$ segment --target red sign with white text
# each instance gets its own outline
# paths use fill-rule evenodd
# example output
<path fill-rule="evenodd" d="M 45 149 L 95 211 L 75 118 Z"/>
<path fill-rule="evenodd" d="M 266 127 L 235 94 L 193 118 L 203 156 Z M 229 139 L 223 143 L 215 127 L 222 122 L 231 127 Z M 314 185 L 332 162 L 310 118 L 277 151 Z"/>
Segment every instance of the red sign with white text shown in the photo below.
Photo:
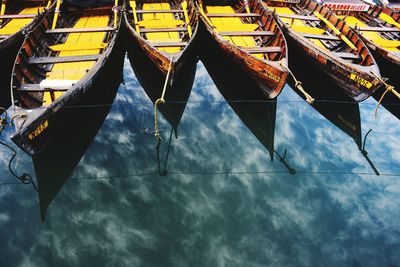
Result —
<path fill-rule="evenodd" d="M 339 11 L 368 11 L 370 6 L 369 5 L 357 4 L 353 4 L 335 3 L 330 2 L 328 3 L 323 3 L 325 4 L 323 5 L 332 10 Z"/>

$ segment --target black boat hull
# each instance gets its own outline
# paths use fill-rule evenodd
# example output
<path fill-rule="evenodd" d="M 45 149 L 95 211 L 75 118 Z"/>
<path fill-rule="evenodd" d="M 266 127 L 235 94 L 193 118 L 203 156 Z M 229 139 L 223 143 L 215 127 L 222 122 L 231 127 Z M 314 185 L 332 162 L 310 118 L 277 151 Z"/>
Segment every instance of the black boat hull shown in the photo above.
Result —
<path fill-rule="evenodd" d="M 212 79 L 221 93 L 228 103 L 243 122 L 268 151 L 272 160 L 274 152 L 274 140 L 276 113 L 276 99 L 268 99 L 259 83 L 240 66 L 234 63 L 229 55 L 222 53 L 216 41 L 208 33 L 204 27 L 200 27 L 199 33 L 203 41 L 200 55 L 200 59 L 203 63 Z"/>
<path fill-rule="evenodd" d="M 0 74 L 0 107 L 7 109 L 11 104 L 11 79 L 13 66 L 18 52 L 24 40 L 24 36 L 22 32 L 18 32 L 18 33 L 6 39 L 0 43 L 0 60 L 2 67 Z"/>
<path fill-rule="evenodd" d="M 108 90 L 102 90 L 100 94 L 90 94 L 85 102 L 94 103 L 101 103 L 104 105 L 89 107 L 79 107 L 67 110 L 63 117 L 63 123 L 53 133 L 58 138 L 50 138 L 39 154 L 32 158 L 38 183 L 40 212 L 42 221 L 44 222 L 48 208 L 83 156 L 91 144 L 102 125 L 111 107 L 122 79 L 123 66 L 118 57 L 118 62 L 114 64 L 115 75 L 104 84 Z"/>
<path fill-rule="evenodd" d="M 387 83 L 394 86 L 395 90 L 400 91 L 400 66 L 398 61 L 397 64 L 390 61 L 385 58 L 380 54 L 373 51 L 374 56 L 381 69 L 382 76 L 389 79 Z M 386 109 L 399 119 L 400 119 L 400 99 L 392 93 L 388 92 L 383 99 L 381 103 Z M 385 87 L 381 87 L 373 96 L 378 102 L 385 91 Z"/>

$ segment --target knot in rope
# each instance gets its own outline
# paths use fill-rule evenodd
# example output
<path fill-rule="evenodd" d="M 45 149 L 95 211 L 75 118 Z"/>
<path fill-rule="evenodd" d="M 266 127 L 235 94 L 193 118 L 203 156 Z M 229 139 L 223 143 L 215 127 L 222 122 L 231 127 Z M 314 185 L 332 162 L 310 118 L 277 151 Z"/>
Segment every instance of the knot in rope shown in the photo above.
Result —
<path fill-rule="evenodd" d="M 10 122 L 10 126 L 13 126 L 13 123 L 16 118 L 24 118 L 28 116 L 28 114 L 26 113 L 19 113 L 15 114 L 11 117 Z"/>
<path fill-rule="evenodd" d="M 309 104 L 313 104 L 315 100 L 312 96 L 307 93 L 302 86 L 302 82 L 298 80 L 289 68 L 285 65 L 281 63 L 280 62 L 280 66 L 290 74 L 293 79 L 293 80 L 295 83 L 295 88 L 297 89 L 305 96 L 306 100 Z"/>
<path fill-rule="evenodd" d="M 394 86 L 390 85 L 386 85 L 385 88 L 388 92 L 393 92 L 394 88 L 395 90 Z"/>
<path fill-rule="evenodd" d="M 396 91 L 394 86 L 392 85 L 387 84 L 380 76 L 371 71 L 371 74 L 377 78 L 385 87 L 385 91 L 382 95 L 378 102 L 378 104 L 376 108 L 374 113 L 376 118 L 378 110 L 384 98 L 388 92 L 390 92 L 394 94 L 394 95 L 400 99 L 400 93 Z"/>

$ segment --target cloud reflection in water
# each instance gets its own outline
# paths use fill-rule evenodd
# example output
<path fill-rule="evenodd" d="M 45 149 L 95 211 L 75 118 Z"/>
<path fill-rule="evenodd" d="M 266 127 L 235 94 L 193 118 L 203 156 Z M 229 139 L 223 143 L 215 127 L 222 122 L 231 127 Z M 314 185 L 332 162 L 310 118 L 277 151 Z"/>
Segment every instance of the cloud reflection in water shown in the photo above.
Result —
<path fill-rule="evenodd" d="M 125 66 L 124 72 L 126 79 L 101 130 L 70 178 L 50 206 L 46 223 L 40 224 L 37 197 L 29 186 L 0 186 L 0 248 L 2 252 L 0 266 L 258 266 L 390 266 L 400 263 L 399 201 L 400 193 L 398 177 L 335 173 L 319 174 L 300 173 L 291 177 L 278 161 L 271 162 L 267 151 L 244 125 L 219 94 L 203 67 L 199 64 L 194 88 L 178 130 L 179 138 L 172 140 L 167 177 L 158 177 L 154 136 L 143 130 L 153 128 L 153 106 L 135 79 L 129 66 Z M 334 126 L 292 92 L 290 88 L 286 88 L 279 98 L 275 139 L 276 150 L 289 149 L 288 161 L 299 171 L 372 173 L 352 139 Z M 360 105 L 363 131 L 373 128 L 367 147 L 371 157 L 382 173 L 400 173 L 398 138 L 400 134 L 399 121 L 382 109 L 377 120 L 372 117 L 373 101 Z M 161 151 L 164 156 L 170 127 L 162 117 L 160 126 L 164 140 Z M 18 170 L 33 170 L 28 157 L 19 153 Z M 10 180 L 6 168 L 2 167 L 0 181 Z M 1 150 L 2 163 L 9 155 Z"/>

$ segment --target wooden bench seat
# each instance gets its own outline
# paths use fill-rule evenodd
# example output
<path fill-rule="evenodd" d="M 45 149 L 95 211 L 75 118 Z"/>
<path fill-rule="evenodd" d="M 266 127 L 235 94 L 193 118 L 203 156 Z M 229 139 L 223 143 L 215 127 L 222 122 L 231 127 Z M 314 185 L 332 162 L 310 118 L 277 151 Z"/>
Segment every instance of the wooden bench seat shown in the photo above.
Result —
<path fill-rule="evenodd" d="M 345 59 L 354 60 L 361 59 L 360 55 L 356 55 L 352 53 L 342 52 L 332 52 L 332 54 L 338 57 Z"/>
<path fill-rule="evenodd" d="M 274 32 L 270 31 L 231 31 L 227 32 L 221 32 L 220 35 L 223 36 L 273 36 L 274 34 Z"/>
<path fill-rule="evenodd" d="M 46 31 L 47 34 L 51 34 L 70 33 L 86 33 L 105 32 L 111 32 L 116 30 L 115 28 L 109 27 L 100 27 L 98 28 L 62 28 L 47 30 Z"/>
<path fill-rule="evenodd" d="M 288 14 L 279 14 L 277 15 L 281 18 L 286 18 L 294 20 L 298 19 L 297 20 L 314 21 L 319 21 L 321 20 L 313 16 L 294 15 Z"/>
<path fill-rule="evenodd" d="M 90 61 L 94 61 L 98 60 L 101 56 L 102 55 L 85 55 L 83 56 L 74 56 L 54 57 L 33 57 L 29 59 L 28 63 L 31 64 L 51 64 L 62 63 L 79 62 Z"/>
<path fill-rule="evenodd" d="M 136 10 L 136 13 L 139 14 L 147 14 L 151 13 L 149 14 L 162 13 L 183 13 L 183 10 L 167 10 L 155 9 L 153 10 Z M 133 11 L 131 10 L 128 12 L 133 13 Z"/>
<path fill-rule="evenodd" d="M 155 47 L 184 47 L 189 43 L 187 42 L 151 42 L 151 44 Z"/>
<path fill-rule="evenodd" d="M 255 13 L 233 13 L 229 14 L 225 13 L 207 13 L 206 15 L 211 18 L 213 17 L 216 18 L 221 17 L 221 18 L 225 17 L 229 18 L 230 17 L 260 17 L 260 15 Z"/>
<path fill-rule="evenodd" d="M 339 37 L 330 35 L 326 35 L 312 34 L 303 34 L 304 37 L 314 39 L 323 40 L 336 41 L 340 41 L 341 39 Z"/>
<path fill-rule="evenodd" d="M 25 19 L 34 18 L 37 16 L 34 14 L 17 14 L 15 15 L 0 15 L 0 19 Z"/>
<path fill-rule="evenodd" d="M 282 51 L 281 47 L 277 46 L 273 46 L 275 47 L 242 47 L 240 48 L 247 52 L 251 54 L 264 53 L 275 53 L 280 52 Z"/>
<path fill-rule="evenodd" d="M 39 85 L 41 84 L 22 84 L 19 90 L 19 91 L 28 92 L 55 92 L 60 91 L 64 92 L 70 90 L 65 88 L 61 89 L 58 89 L 44 88 Z"/>
<path fill-rule="evenodd" d="M 140 33 L 150 33 L 167 32 L 178 32 L 187 31 L 187 27 L 179 27 L 177 28 L 146 28 L 140 29 Z"/>
<path fill-rule="evenodd" d="M 356 29 L 360 31 L 373 32 L 400 32 L 400 29 L 392 27 L 361 27 L 363 28 L 358 28 Z"/>

